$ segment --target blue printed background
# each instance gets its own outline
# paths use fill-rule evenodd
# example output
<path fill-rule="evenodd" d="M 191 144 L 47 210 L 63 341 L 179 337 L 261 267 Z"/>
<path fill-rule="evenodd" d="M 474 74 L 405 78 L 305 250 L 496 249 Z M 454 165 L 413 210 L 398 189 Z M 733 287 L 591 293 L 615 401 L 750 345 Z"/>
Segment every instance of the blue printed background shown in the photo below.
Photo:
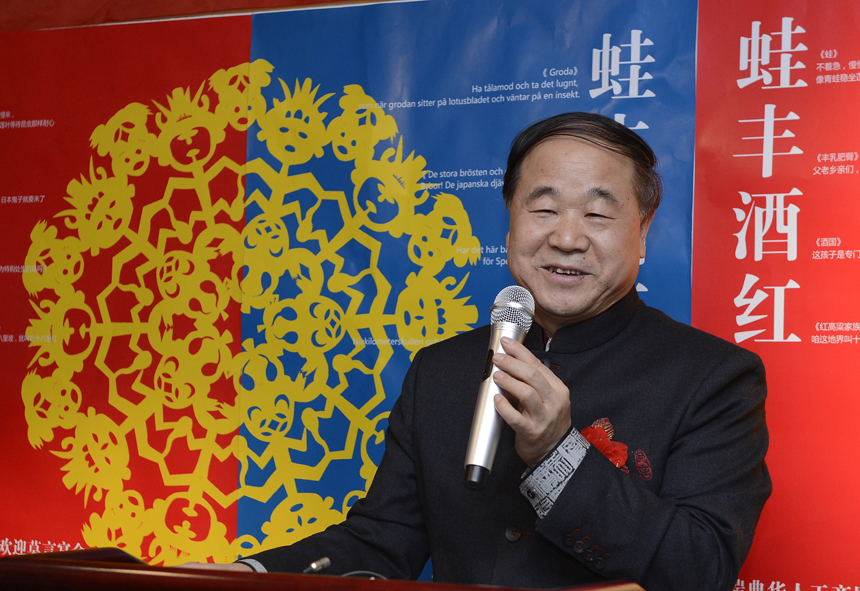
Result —
<path fill-rule="evenodd" d="M 413 153 L 426 159 L 426 171 L 503 170 L 512 137 L 530 122 L 561 112 L 580 110 L 625 117 L 628 126 L 644 122 L 649 128 L 638 131 L 657 152 L 667 193 L 648 238 L 648 255 L 638 278 L 643 299 L 681 321 L 689 323 L 695 86 L 695 4 L 679 0 L 656 3 L 625 1 L 559 3 L 550 1 L 508 2 L 497 0 L 426 1 L 261 14 L 254 17 L 251 61 L 262 59 L 273 66 L 271 83 L 261 90 L 269 106 L 285 97 L 278 77 L 292 90 L 308 77 L 318 89 L 316 98 L 333 93 L 318 109 L 327 113 L 326 124 L 342 113 L 338 103 L 346 85 L 358 85 L 396 120 L 399 136 L 377 145 L 375 157 L 402 139 L 404 156 Z M 457 196 L 468 214 L 473 234 L 487 250 L 475 265 L 445 267 L 459 281 L 469 274 L 462 293 L 477 310 L 476 326 L 488 322 L 488 309 L 497 291 L 513 282 L 505 266 L 496 263 L 505 254 L 486 248 L 504 245 L 508 219 L 499 188 L 455 188 L 442 189 Z M 358 444 L 352 456 L 333 461 L 318 480 L 297 481 L 298 490 L 332 498 L 335 509 L 352 502 L 350 492 L 364 488 Z M 381 388 L 386 396 L 373 412 L 385 414 L 392 406 L 409 362 L 409 350 L 395 346 L 378 384 L 350 371 L 349 395 L 367 398 Z M 311 173 L 329 190 L 343 191 L 352 200 L 351 164 L 334 158 L 329 144 L 323 157 L 290 169 L 290 174 Z M 288 493 L 283 487 L 266 501 L 244 498 L 239 502 L 238 533 L 262 539 L 260 529 Z M 618 95 L 609 90 L 592 98 L 589 91 L 600 87 L 601 81 L 592 81 L 594 51 L 602 49 L 607 34 L 609 47 L 619 48 Z M 399 288 L 416 269 L 404 254 L 379 258 L 379 269 L 393 287 L 384 314 L 394 314 Z M 521 91 L 483 92 L 485 86 L 528 82 L 528 100 L 437 106 L 440 100 L 507 96 Z M 641 58 L 654 58 L 640 67 L 639 93 L 654 95 L 629 99 L 633 30 L 654 44 L 641 46 Z M 343 439 L 350 420 L 337 412 L 319 423 L 319 436 L 328 441 Z M 344 222 L 331 201 L 325 203 L 313 219 L 314 228 L 337 233 Z M 248 130 L 248 162 L 260 157 L 277 170 L 256 124 Z M 386 253 L 404 253 L 409 237 L 369 232 Z M 257 330 L 263 312 L 253 309 L 243 315 L 243 339 L 264 339 Z M 562 80 L 576 83 L 560 92 L 578 91 L 578 98 L 531 99 L 535 92 L 555 94 L 559 89 L 545 86 Z M 355 272 L 367 266 L 367 252 L 361 248 L 346 249 L 345 269 L 353 264 Z M 306 452 L 292 454 L 294 463 L 317 463 L 326 451 L 309 443 Z M 283 355 L 283 372 L 295 378 L 302 374 L 302 355 Z M 274 470 L 272 466 L 251 467 L 245 483 L 264 482 Z M 284 280 L 278 287 L 280 298 L 294 297 L 300 290 L 296 281 Z M 303 215 L 313 206 L 314 195 L 302 190 L 288 196 L 301 202 Z M 307 408 L 321 411 L 327 402 L 321 397 L 293 409 L 296 418 Z M 248 193 L 269 191 L 264 181 L 248 173 Z M 363 280 L 358 287 L 368 295 L 366 307 L 380 288 L 374 281 Z M 346 339 L 325 354 L 328 362 L 351 348 Z M 252 448 L 260 454 L 267 444 L 241 429 Z M 282 220 L 293 238 L 297 234 L 297 218 L 289 215 Z M 350 303 L 340 294 L 327 291 L 325 295 L 345 309 Z M 383 446 L 370 444 L 367 450 L 377 464 Z M 245 219 L 250 224 L 260 211 L 249 206 Z M 416 209 L 416 213 L 430 214 L 432 199 Z M 289 429 L 297 438 L 304 427 L 296 420 Z M 390 104 L 414 101 L 416 106 L 391 109 Z M 576 71 L 575 75 L 550 76 L 552 70 Z M 433 106 L 417 107 L 420 100 L 436 101 Z M 301 244 L 313 252 L 313 240 Z M 500 179 L 502 175 L 487 175 L 484 180 Z M 386 336 L 398 338 L 392 327 Z M 448 181 L 477 180 L 457 177 Z"/>

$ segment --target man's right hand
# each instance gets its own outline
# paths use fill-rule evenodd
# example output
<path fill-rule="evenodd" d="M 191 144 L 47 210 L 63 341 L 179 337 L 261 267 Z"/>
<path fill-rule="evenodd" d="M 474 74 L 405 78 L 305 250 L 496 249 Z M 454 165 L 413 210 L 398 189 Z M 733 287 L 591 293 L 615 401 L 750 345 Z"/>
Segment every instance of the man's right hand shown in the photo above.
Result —
<path fill-rule="evenodd" d="M 517 407 L 503 396 L 497 394 L 494 400 L 496 410 L 516 434 L 516 452 L 530 468 L 534 468 L 557 444 L 569 430 L 571 425 L 569 388 L 549 369 L 545 366 L 522 344 L 515 340 L 505 337 L 501 341 L 506 354 L 496 354 L 493 358 L 494 363 L 501 371 L 493 372 L 493 380 L 510 395 Z"/>

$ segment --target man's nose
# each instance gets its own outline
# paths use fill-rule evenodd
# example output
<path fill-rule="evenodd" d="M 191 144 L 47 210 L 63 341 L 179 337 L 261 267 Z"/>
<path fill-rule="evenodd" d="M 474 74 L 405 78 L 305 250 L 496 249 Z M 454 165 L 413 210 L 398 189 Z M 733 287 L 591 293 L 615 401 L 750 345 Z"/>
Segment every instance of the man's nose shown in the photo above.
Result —
<path fill-rule="evenodd" d="M 552 231 L 548 237 L 548 244 L 553 247 L 566 252 L 587 251 L 590 246 L 590 242 L 582 220 L 575 216 L 560 216 Z"/>

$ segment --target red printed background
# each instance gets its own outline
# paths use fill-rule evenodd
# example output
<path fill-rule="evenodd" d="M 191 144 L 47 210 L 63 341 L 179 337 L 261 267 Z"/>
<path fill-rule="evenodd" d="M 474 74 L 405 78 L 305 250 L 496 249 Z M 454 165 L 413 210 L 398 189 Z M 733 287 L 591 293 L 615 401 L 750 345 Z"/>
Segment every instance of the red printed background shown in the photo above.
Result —
<path fill-rule="evenodd" d="M 860 259 L 860 160 L 860 43 L 856 35 L 860 6 L 850 0 L 723 1 L 701 0 L 699 18 L 692 324 L 756 351 L 765 359 L 769 380 L 768 419 L 772 443 L 768 459 L 775 491 L 763 514 L 752 551 L 737 586 L 750 591 L 860 587 L 859 545 L 854 530 L 860 519 L 855 493 L 860 481 L 852 460 L 860 442 L 858 386 Z M 60 238 L 72 234 L 55 215 L 71 207 L 65 199 L 69 182 L 91 174 L 89 158 L 110 172 L 110 161 L 84 144 L 95 130 L 132 102 L 149 105 L 149 130 L 155 132 L 155 101 L 164 107 L 176 87 L 194 92 L 216 72 L 248 61 L 251 21 L 244 17 L 112 26 L 93 29 L 11 34 L 0 36 L 0 156 L 4 173 L 0 186 L 2 223 L 21 230 L 0 233 L 0 267 L 22 264 L 31 246 L 30 233 L 41 219 L 58 228 Z M 4 510 L 0 515 L 0 540 L 24 540 L 27 551 L 44 550 L 47 544 L 84 545 L 80 525 L 105 510 L 106 495 L 97 499 L 97 490 L 62 483 L 68 458 L 55 455 L 71 432 L 59 426 L 39 450 L 30 445 L 21 388 L 37 348 L 20 341 L 36 314 L 19 272 L 2 272 L 0 282 L 4 299 L 0 325 L 2 360 L 7 417 L 1 434 Z M 134 486 L 144 499 L 164 498 L 172 493 L 155 464 L 137 457 L 137 440 L 128 437 Z M 81 412 L 92 406 L 118 424 L 124 416 L 88 394 L 106 391 L 104 375 L 88 365 L 80 370 Z M 94 263 L 120 252 L 121 244 L 81 256 L 86 270 L 78 284 L 96 295 L 111 281 L 109 268 Z M 135 182 L 135 206 L 161 198 L 169 174 L 153 159 L 146 174 Z M 224 491 L 236 489 L 237 465 L 213 461 L 206 477 Z M 218 154 L 244 162 L 244 134 L 229 127 Z M 235 505 L 212 503 L 218 523 L 231 524 L 224 537 L 235 536 Z M 212 396 L 228 408 L 236 392 L 226 377 L 213 386 Z M 239 334 L 239 312 L 218 325 L 218 331 Z M 48 127 L 9 128 L 11 120 L 53 122 Z M 770 175 L 763 173 L 767 139 L 774 139 Z M 195 532 L 211 516 L 185 514 Z M 128 351 L 109 361 L 115 368 L 134 362 Z M 770 62 L 758 59 L 769 35 Z M 229 263 L 215 264 L 222 277 L 230 277 Z M 174 527 L 181 530 L 183 508 L 177 506 Z M 167 433 L 152 427 L 151 432 L 166 446 Z M 229 448 L 229 433 L 217 444 Z M 177 474 L 191 466 L 171 466 Z M 755 69 L 773 76 L 756 78 Z"/>
<path fill-rule="evenodd" d="M 208 531 L 212 535 L 198 559 L 220 556 L 215 539 L 235 538 L 235 503 L 223 495 L 237 489 L 237 465 L 229 450 L 239 422 L 234 410 L 235 388 L 227 374 L 201 363 L 201 373 L 208 372 L 206 421 L 181 398 L 187 384 L 167 384 L 177 365 L 155 347 L 185 345 L 184 358 L 211 359 L 210 342 L 233 354 L 239 351 L 240 317 L 238 301 L 227 292 L 241 263 L 225 245 L 227 233 L 210 239 L 208 265 L 195 276 L 213 278 L 203 290 L 216 304 L 185 301 L 187 312 L 166 309 L 162 302 L 181 292 L 181 279 L 190 279 L 192 241 L 178 229 L 200 233 L 200 190 L 190 180 L 206 169 L 208 189 L 238 198 L 239 210 L 214 203 L 204 226 L 242 232 L 241 175 L 228 167 L 214 175 L 216 159 L 244 163 L 246 134 L 235 125 L 220 126 L 223 135 L 209 133 L 219 125 L 202 122 L 220 104 L 209 78 L 219 71 L 248 63 L 251 17 L 233 17 L 0 35 L 0 159 L 3 169 L 0 210 L 5 230 L 0 235 L 0 287 L 4 299 L 0 325 L 5 419 L 0 437 L 3 502 L 0 531 L 4 554 L 86 547 L 82 523 L 102 545 L 125 539 L 131 552 L 155 562 L 177 562 L 176 549 L 143 526 L 145 511 L 160 513 L 164 539 Z M 117 145 L 145 136 L 153 151 L 123 167 Z M 187 335 L 201 327 L 206 307 L 218 309 L 204 337 L 193 344 Z M 40 380 L 55 379 L 62 386 L 49 402 L 38 392 Z M 156 412 L 146 406 L 158 383 L 168 402 Z M 109 184 L 120 198 L 106 210 L 96 197 Z M 54 273 L 41 275 L 19 266 L 40 264 L 47 256 L 54 264 Z M 41 315 L 69 306 L 63 317 L 37 322 Z M 127 257 L 135 237 L 142 240 L 139 257 Z M 165 274 L 173 268 L 181 278 L 170 287 Z M 47 245 L 44 257 L 30 246 L 35 240 Z M 146 212 L 144 208 L 171 193 L 168 201 Z M 211 448 L 219 450 L 204 462 L 199 459 Z M 206 507 L 189 500 L 194 490 Z M 113 118 L 124 108 L 124 124 Z M 61 268 L 78 279 L 55 274 Z M 136 371 L 148 359 L 148 371 Z M 111 488 L 125 496 L 111 498 Z"/>
<path fill-rule="evenodd" d="M 860 161 L 860 42 L 856 36 L 860 5 L 850 0 L 765 2 L 704 0 L 700 2 L 697 81 L 697 127 L 692 324 L 755 351 L 764 359 L 768 377 L 767 420 L 772 441 L 767 459 L 775 490 L 762 516 L 753 549 L 737 585 L 743 589 L 860 589 L 860 544 L 856 536 L 860 508 L 855 499 L 860 480 L 852 459 L 860 443 L 858 386 L 860 351 L 860 234 Z"/>

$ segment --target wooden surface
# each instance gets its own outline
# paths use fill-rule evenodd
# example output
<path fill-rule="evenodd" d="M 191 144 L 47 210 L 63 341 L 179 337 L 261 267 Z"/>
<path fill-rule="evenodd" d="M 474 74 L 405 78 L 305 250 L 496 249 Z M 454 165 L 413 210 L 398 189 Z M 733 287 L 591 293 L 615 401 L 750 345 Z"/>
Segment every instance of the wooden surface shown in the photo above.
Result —
<path fill-rule="evenodd" d="M 39 589 L 140 591 L 154 589 L 162 591 L 229 591 L 401 591 L 485 591 L 493 587 L 392 580 L 383 580 L 275 573 L 266 574 L 174 568 L 152 567 L 142 563 L 122 562 L 135 559 L 111 549 L 90 551 L 18 556 L 0 558 L 0 588 L 35 590 Z M 571 587 L 575 591 L 643 591 L 637 584 L 619 582 Z"/>

